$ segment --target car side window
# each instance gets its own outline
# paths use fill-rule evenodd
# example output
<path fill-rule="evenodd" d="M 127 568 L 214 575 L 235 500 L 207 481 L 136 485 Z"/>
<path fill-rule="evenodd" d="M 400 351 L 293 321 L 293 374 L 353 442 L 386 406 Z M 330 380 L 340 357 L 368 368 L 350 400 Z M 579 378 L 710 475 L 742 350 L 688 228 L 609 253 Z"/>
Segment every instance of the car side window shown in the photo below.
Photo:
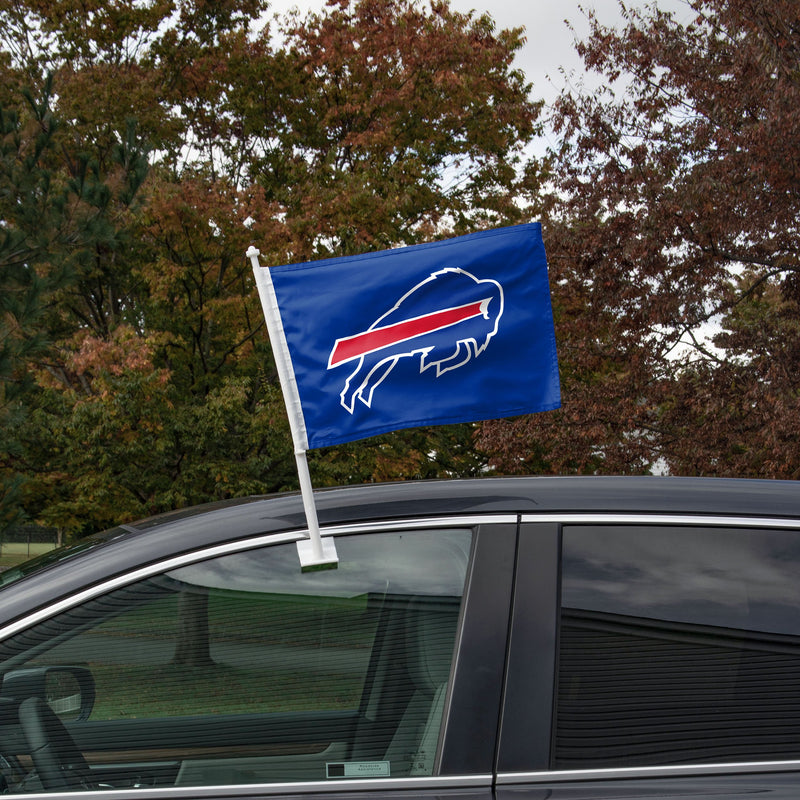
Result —
<path fill-rule="evenodd" d="M 800 557 L 800 535 L 793 531 L 686 527 L 574 526 L 564 529 L 560 642 L 554 766 L 558 769 L 800 759 Z"/>
<path fill-rule="evenodd" d="M 5 781 L 11 791 L 213 785 L 433 775 L 471 542 L 470 530 L 421 530 L 337 537 L 338 569 L 302 573 L 294 542 L 219 556 L 156 575 L 90 600 L 0 643 L 3 678 L 0 723 L 0 754 L 6 758 Z M 52 755 L 49 765 L 36 756 L 36 731 Z M 34 770 L 24 768 L 31 757 Z"/>

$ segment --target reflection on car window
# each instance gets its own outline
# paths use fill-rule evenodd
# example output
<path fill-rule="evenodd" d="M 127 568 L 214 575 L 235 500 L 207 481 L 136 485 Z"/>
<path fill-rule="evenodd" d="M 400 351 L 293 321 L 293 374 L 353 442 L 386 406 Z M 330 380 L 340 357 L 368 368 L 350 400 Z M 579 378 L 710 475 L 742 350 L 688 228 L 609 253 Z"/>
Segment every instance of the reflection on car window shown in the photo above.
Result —
<path fill-rule="evenodd" d="M 556 752 L 555 761 L 558 768 L 800 759 L 800 720 L 796 705 L 800 697 L 796 676 L 800 667 L 800 537 L 793 531 L 767 530 L 578 526 L 564 529 Z"/>
<path fill-rule="evenodd" d="M 47 675 L 57 667 L 70 667 L 82 681 L 86 667 L 95 686 L 91 712 L 85 721 L 52 723 L 53 735 L 66 754 L 54 773 L 33 756 L 33 771 L 21 767 L 5 777 L 13 791 L 66 790 L 103 785 L 123 788 L 397 777 L 433 774 L 472 535 L 465 529 L 357 535 L 337 538 L 339 569 L 301 573 L 294 543 L 223 556 L 164 573 L 93 600 L 0 643 L 5 685 L 18 694 L 39 692 L 31 675 Z M 32 743 L 19 735 L 16 718 L 0 726 L 0 753 L 23 766 Z M 20 720 L 49 712 L 17 695 L 8 701 L 20 704 Z M 81 756 L 79 770 L 64 764 Z M 74 713 L 83 700 L 68 698 Z"/>
<path fill-rule="evenodd" d="M 3 571 L 0 575 L 0 589 L 23 578 L 27 577 L 71 558 L 86 551 L 100 546 L 117 537 L 127 532 L 121 528 L 116 528 L 91 536 L 76 543 L 56 548 L 26 561 L 19 565 Z"/>

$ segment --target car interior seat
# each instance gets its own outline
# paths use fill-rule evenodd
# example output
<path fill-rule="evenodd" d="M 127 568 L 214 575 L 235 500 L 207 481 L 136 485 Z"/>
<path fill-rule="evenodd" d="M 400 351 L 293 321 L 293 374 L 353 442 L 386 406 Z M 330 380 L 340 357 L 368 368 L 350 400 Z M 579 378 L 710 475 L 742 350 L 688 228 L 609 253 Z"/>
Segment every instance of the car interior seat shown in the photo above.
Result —
<path fill-rule="evenodd" d="M 406 670 L 412 685 L 412 693 L 385 754 L 385 760 L 390 761 L 391 776 L 432 775 L 443 715 L 447 685 L 453 653 L 458 606 L 426 599 L 417 599 L 410 604 L 406 612 L 405 633 L 405 648 Z"/>

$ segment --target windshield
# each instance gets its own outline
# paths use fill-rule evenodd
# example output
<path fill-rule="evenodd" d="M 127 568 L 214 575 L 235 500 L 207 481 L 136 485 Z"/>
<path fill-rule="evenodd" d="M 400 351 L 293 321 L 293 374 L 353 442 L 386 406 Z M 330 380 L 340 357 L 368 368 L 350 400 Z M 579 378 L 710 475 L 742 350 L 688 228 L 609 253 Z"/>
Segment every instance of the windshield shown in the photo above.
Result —
<path fill-rule="evenodd" d="M 0 573 L 0 590 L 11 584 L 31 575 L 42 571 L 86 551 L 102 545 L 128 532 L 125 528 L 118 527 L 91 536 L 72 544 L 60 547 L 42 554 Z"/>

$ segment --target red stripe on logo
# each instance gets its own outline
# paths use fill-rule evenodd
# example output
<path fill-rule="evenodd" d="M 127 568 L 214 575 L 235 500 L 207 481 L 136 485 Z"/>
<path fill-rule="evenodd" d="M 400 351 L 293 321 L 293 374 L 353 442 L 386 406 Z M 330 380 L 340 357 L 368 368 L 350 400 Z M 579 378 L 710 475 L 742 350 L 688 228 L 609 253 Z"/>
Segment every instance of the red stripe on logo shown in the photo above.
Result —
<path fill-rule="evenodd" d="M 336 340 L 329 362 L 328 369 L 367 354 L 456 324 L 484 314 L 489 297 L 466 305 L 442 310 L 389 325 L 373 329 L 348 337 Z"/>

